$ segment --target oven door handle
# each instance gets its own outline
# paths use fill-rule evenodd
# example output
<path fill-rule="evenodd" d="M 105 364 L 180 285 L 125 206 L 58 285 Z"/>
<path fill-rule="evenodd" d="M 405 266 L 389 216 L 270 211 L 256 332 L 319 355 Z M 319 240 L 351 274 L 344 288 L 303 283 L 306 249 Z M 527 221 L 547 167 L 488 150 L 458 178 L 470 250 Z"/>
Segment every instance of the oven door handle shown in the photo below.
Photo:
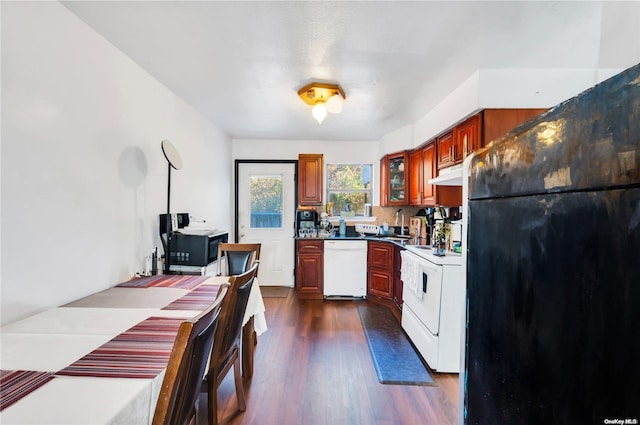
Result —
<path fill-rule="evenodd" d="M 422 275 L 422 290 L 426 295 L 427 291 L 428 276 L 427 274 L 423 272 Z"/>

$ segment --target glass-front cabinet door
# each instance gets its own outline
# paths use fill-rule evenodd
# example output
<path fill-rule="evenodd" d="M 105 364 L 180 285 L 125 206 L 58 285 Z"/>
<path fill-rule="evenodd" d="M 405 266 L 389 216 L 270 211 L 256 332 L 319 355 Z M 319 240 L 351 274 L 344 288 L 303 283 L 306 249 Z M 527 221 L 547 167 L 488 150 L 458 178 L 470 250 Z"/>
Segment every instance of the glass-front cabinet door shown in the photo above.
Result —
<path fill-rule="evenodd" d="M 381 192 L 380 200 L 381 206 L 404 206 L 408 205 L 408 179 L 406 178 L 408 174 L 408 152 L 404 151 L 399 153 L 389 154 L 382 158 L 381 163 Z"/>

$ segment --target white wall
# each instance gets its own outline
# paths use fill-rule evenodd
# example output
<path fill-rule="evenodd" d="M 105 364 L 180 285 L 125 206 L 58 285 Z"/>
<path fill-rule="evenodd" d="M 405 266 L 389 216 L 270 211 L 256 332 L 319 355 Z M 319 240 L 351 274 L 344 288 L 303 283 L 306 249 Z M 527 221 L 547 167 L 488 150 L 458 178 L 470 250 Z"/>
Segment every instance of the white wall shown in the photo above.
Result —
<path fill-rule="evenodd" d="M 219 207 L 231 202 L 231 140 L 57 2 L 2 2 L 2 53 L 1 206 L 1 294 L 2 324 L 73 300 L 124 281 L 143 269 L 145 256 L 156 246 L 161 247 L 157 234 L 158 214 L 166 212 L 167 166 L 159 144 L 162 139 L 170 139 L 183 157 L 183 169 L 172 173 L 171 212 L 187 212 L 222 229 L 231 229 L 230 208 Z"/>
<path fill-rule="evenodd" d="M 414 125 L 407 125 L 389 133 L 382 137 L 380 141 L 381 147 L 383 154 L 398 152 L 404 150 L 411 149 L 415 146 L 413 145 L 414 133 Z"/>

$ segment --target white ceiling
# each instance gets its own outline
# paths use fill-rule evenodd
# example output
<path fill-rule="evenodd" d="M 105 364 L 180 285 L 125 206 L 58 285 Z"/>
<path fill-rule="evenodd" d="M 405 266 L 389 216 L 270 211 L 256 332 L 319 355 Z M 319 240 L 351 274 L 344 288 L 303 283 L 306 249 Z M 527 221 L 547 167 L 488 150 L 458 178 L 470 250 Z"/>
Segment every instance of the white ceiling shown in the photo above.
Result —
<path fill-rule="evenodd" d="M 64 1 L 64 5 L 163 84 L 207 117 L 219 128 L 234 138 L 317 140 L 377 140 L 385 134 L 422 118 L 449 93 L 479 69 L 513 68 L 542 69 L 624 69 L 640 61 L 640 2 L 525 1 L 381 1 L 198 1 Z M 312 118 L 309 107 L 297 95 L 298 89 L 312 81 L 339 83 L 345 90 L 347 98 L 341 115 L 331 115 L 320 125 Z"/>

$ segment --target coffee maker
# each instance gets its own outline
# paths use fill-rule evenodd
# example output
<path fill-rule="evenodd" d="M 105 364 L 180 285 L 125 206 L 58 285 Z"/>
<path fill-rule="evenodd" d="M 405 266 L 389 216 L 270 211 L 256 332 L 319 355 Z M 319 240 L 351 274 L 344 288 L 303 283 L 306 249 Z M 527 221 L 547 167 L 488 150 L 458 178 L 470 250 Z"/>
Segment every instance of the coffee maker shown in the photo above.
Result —
<path fill-rule="evenodd" d="M 296 210 L 296 235 L 299 235 L 301 229 L 315 229 L 318 224 L 318 214 L 316 210 L 310 210 L 307 209 L 303 210 Z"/>

